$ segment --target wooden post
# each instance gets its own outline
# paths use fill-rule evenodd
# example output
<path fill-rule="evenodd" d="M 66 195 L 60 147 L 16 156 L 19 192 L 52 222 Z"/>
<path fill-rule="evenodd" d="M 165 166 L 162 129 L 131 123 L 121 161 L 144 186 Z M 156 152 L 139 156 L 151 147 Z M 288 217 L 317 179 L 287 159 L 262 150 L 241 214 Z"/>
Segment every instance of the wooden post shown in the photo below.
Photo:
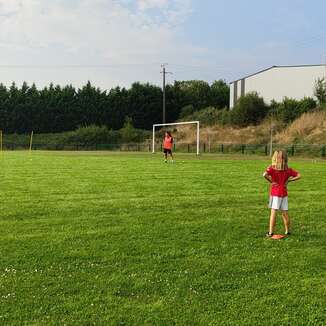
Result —
<path fill-rule="evenodd" d="M 0 150 L 1 154 L 3 150 L 3 134 L 1 129 L 0 131 Z"/>
<path fill-rule="evenodd" d="M 30 137 L 30 144 L 29 148 L 30 154 L 32 150 L 33 138 L 33 132 L 32 130 Z"/>

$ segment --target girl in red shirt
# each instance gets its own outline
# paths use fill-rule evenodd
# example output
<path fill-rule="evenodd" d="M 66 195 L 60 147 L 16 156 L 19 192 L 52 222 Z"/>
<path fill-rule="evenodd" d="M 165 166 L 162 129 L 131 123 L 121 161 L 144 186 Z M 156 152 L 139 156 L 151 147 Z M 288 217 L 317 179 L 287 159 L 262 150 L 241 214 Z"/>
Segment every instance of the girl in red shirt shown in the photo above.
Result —
<path fill-rule="evenodd" d="M 301 178 L 301 175 L 296 171 L 288 167 L 288 159 L 286 151 L 275 151 L 272 160 L 272 165 L 267 168 L 263 175 L 265 179 L 271 183 L 269 206 L 271 210 L 270 220 L 269 227 L 269 232 L 265 235 L 270 238 L 273 234 L 276 222 L 276 214 L 279 209 L 282 213 L 282 216 L 285 229 L 285 235 L 290 235 L 289 226 L 290 228 L 290 221 L 288 213 L 288 202 L 287 183 L 295 181 Z"/>
<path fill-rule="evenodd" d="M 172 164 L 173 162 L 173 157 L 172 150 L 173 142 L 173 138 L 170 132 L 168 130 L 166 133 L 165 131 L 165 136 L 163 142 L 163 148 L 165 160 L 165 163 L 167 163 L 167 155 L 169 154 L 171 156 Z"/>

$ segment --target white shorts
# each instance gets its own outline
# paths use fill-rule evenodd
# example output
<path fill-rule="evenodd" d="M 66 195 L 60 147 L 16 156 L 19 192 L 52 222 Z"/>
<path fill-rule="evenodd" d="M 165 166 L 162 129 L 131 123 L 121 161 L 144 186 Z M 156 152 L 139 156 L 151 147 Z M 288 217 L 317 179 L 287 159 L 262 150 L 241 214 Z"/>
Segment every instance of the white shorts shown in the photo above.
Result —
<path fill-rule="evenodd" d="M 269 208 L 277 210 L 288 211 L 288 196 L 284 197 L 270 196 L 269 204 Z"/>

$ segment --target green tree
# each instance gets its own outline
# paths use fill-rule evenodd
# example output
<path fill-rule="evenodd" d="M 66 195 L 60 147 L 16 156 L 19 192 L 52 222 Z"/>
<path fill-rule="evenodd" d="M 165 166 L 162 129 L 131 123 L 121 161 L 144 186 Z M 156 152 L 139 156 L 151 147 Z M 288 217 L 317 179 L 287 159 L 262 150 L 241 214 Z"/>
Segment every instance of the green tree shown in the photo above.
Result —
<path fill-rule="evenodd" d="M 308 112 L 316 108 L 316 101 L 311 98 L 305 98 L 299 101 L 294 99 L 288 98 L 284 98 L 282 102 L 276 107 L 277 115 L 283 122 L 287 123 L 291 122 L 297 118 L 302 114 L 306 112 Z"/>
<path fill-rule="evenodd" d="M 134 127 L 132 123 L 132 119 L 130 117 L 126 117 L 125 122 L 123 128 L 122 127 L 120 131 L 121 137 L 123 142 L 131 142 L 136 141 L 137 137 L 138 136 L 137 131 Z"/>
<path fill-rule="evenodd" d="M 128 105 L 126 115 L 124 116 L 128 115 L 132 120 L 135 128 L 146 129 L 150 129 L 154 123 L 161 121 L 162 113 L 162 90 L 157 86 L 152 85 L 148 83 L 144 84 L 138 83 L 133 83 L 131 87 L 128 91 Z"/>
<path fill-rule="evenodd" d="M 88 126 L 92 125 L 105 126 L 109 129 L 118 130 L 122 128 L 127 116 L 132 119 L 134 128 L 140 129 L 151 129 L 153 124 L 162 121 L 162 88 L 150 84 L 134 83 L 129 89 L 117 87 L 108 91 L 103 91 L 89 83 L 77 90 L 71 85 L 63 86 L 50 84 L 48 87 L 38 90 L 35 85 L 29 86 L 26 82 L 19 87 L 14 83 L 8 88 L 0 84 L 0 121 L 1 127 L 7 133 L 26 133 L 32 130 L 37 133 L 57 133 L 75 130 L 80 126 Z M 228 86 L 222 81 L 214 82 L 211 87 L 207 82 L 195 80 L 191 81 L 175 81 L 173 85 L 166 85 L 166 113 L 167 121 L 171 122 L 178 119 L 182 108 L 188 107 L 187 112 L 181 113 L 184 115 L 190 113 L 189 108 L 193 108 L 194 112 L 210 106 L 223 107 L 227 102 L 226 98 Z"/>
<path fill-rule="evenodd" d="M 179 117 L 180 119 L 184 119 L 184 118 L 189 116 L 194 113 L 195 109 L 194 111 L 194 106 L 191 104 L 184 106 L 181 110 Z"/>
<path fill-rule="evenodd" d="M 227 107 L 229 107 L 229 99 L 230 89 L 226 82 L 222 80 L 216 80 L 218 81 L 214 81 L 210 88 L 211 89 L 210 100 L 210 105 L 221 109 Z"/>
<path fill-rule="evenodd" d="M 240 98 L 236 105 L 231 112 L 231 120 L 233 124 L 240 126 L 246 126 L 252 124 L 257 124 L 264 119 L 268 112 L 268 106 L 264 102 L 263 98 L 259 96 L 256 92 L 252 92 L 245 95 Z"/>
<path fill-rule="evenodd" d="M 9 97 L 9 93 L 7 87 L 2 84 L 0 84 L 0 130 L 7 130 L 8 128 L 8 116 L 7 109 Z"/>
<path fill-rule="evenodd" d="M 324 78 L 318 78 L 316 82 L 315 83 L 315 87 L 314 94 L 317 98 L 320 105 L 321 103 L 321 105 L 326 103 L 326 79 Z"/>
<path fill-rule="evenodd" d="M 210 102 L 210 86 L 207 82 L 199 80 L 192 80 L 188 81 L 175 82 L 175 86 L 181 90 L 183 94 L 183 99 L 184 103 L 181 107 L 188 105 L 193 105 L 195 111 L 209 106 Z"/>

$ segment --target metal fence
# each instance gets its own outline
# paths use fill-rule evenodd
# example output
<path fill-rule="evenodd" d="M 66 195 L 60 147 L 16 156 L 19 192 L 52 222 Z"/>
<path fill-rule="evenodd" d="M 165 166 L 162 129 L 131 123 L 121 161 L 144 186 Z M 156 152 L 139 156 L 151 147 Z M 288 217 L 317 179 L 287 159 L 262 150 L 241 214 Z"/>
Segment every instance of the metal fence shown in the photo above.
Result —
<path fill-rule="evenodd" d="M 79 143 L 69 144 L 56 144 L 52 143 L 48 144 L 42 143 L 33 143 L 32 150 L 46 150 L 63 151 L 61 150 L 70 151 L 113 151 L 148 152 L 152 150 L 151 144 L 141 143 L 137 143 L 115 144 L 83 144 Z M 7 142 L 3 144 L 3 150 L 29 150 L 29 145 L 21 143 Z"/>
<path fill-rule="evenodd" d="M 81 150 L 86 151 L 111 151 L 134 152 L 152 152 L 152 145 L 148 143 L 107 144 L 54 144 L 34 143 L 32 147 L 33 150 L 62 150 L 77 151 Z M 200 145 L 200 153 L 233 154 L 244 154 L 266 155 L 266 156 L 270 154 L 270 144 L 232 144 L 224 143 L 214 144 L 202 142 Z M 274 144 L 272 149 L 282 149 L 287 151 L 289 155 L 294 156 L 321 157 L 326 157 L 326 145 L 300 144 L 293 144 L 289 145 L 281 144 Z M 178 153 L 196 153 L 196 143 L 174 143 L 174 151 Z M 4 150 L 26 150 L 29 148 L 27 144 L 6 142 L 2 145 Z M 162 145 L 158 142 L 155 147 L 156 151 L 162 151 Z"/>
<path fill-rule="evenodd" d="M 259 155 L 263 155 L 267 156 L 270 155 L 270 144 L 231 144 L 225 143 L 215 144 L 201 143 L 200 148 L 201 153 L 231 154 L 239 154 L 248 155 L 252 154 Z M 272 149 L 286 150 L 290 156 L 326 157 L 326 145 L 302 144 L 274 144 Z M 181 152 L 196 153 L 196 144 L 179 144 L 174 146 L 174 150 L 177 152 Z"/>

